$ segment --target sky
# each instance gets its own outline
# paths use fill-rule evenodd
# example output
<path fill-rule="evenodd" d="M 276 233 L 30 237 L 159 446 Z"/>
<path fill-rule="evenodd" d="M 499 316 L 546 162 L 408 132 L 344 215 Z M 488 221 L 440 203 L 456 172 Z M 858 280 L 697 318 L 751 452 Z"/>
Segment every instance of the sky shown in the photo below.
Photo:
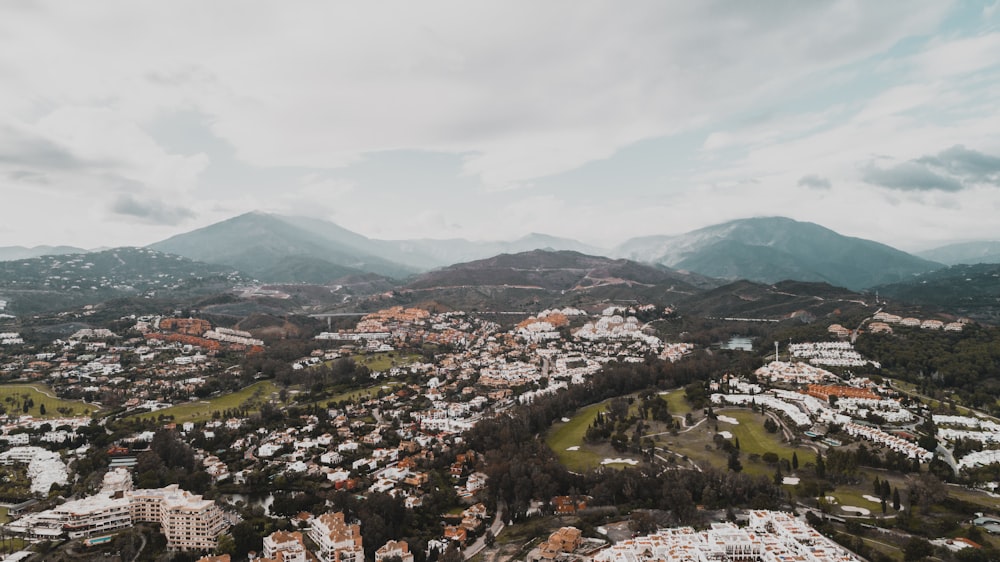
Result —
<path fill-rule="evenodd" d="M 1000 2 L 925 1 L 592 2 L 588 1 L 410 2 L 107 1 L 89 2 L 3 2 L 0 15 L 0 246 L 65 244 L 88 248 L 147 244 L 253 210 L 326 219 L 374 239 L 453 238 L 509 240 L 537 231 L 609 248 L 633 236 L 679 233 L 738 218 L 781 215 L 914 251 L 953 242 L 1000 237 Z"/>

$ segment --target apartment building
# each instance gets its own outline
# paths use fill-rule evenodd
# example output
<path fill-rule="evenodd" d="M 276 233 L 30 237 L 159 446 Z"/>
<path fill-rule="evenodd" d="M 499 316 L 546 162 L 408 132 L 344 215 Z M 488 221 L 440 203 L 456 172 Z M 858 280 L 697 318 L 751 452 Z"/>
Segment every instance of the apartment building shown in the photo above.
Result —
<path fill-rule="evenodd" d="M 302 533 L 298 532 L 294 532 L 276 531 L 263 539 L 263 559 L 259 562 L 307 562 L 307 550 L 305 546 Z"/>
<path fill-rule="evenodd" d="M 347 524 L 344 514 L 340 512 L 324 514 L 313 520 L 313 525 L 309 532 L 309 537 L 317 546 L 316 553 L 321 562 L 364 562 L 362 535 L 358 524 Z"/>
<path fill-rule="evenodd" d="M 216 548 L 218 537 L 227 527 L 220 508 L 212 501 L 179 489 L 177 485 L 171 485 L 164 488 L 135 490 L 125 493 L 130 500 L 131 515 L 134 522 L 160 523 L 163 533 L 167 538 L 167 548 L 173 550 L 207 550 Z"/>

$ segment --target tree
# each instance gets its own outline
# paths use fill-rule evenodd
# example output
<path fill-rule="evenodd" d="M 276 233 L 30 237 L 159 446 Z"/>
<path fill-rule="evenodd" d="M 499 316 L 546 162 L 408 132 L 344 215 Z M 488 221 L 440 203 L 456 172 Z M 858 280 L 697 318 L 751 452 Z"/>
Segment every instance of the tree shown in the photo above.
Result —
<path fill-rule="evenodd" d="M 817 453 L 816 461 L 815 466 L 816 476 L 819 478 L 825 478 L 825 463 L 823 459 L 822 453 Z"/>
<path fill-rule="evenodd" d="M 903 550 L 904 554 L 904 561 L 909 562 L 917 561 L 929 556 L 933 553 L 933 545 L 926 540 L 916 537 L 911 537 L 906 543 Z"/>
<path fill-rule="evenodd" d="M 873 482 L 873 495 L 877 496 L 881 496 L 881 492 L 882 488 L 881 483 L 877 475 Z"/>
<path fill-rule="evenodd" d="M 777 424 L 772 418 L 768 417 L 764 422 L 763 426 L 768 433 L 773 433 L 777 432 L 778 428 Z"/>
<path fill-rule="evenodd" d="M 39 414 L 42 416 L 46 415 L 46 408 L 44 403 L 41 403 L 39 407 Z"/>
<path fill-rule="evenodd" d="M 793 451 L 793 453 L 791 461 L 791 465 L 793 470 L 797 470 L 799 465 L 799 463 L 798 458 L 796 452 Z"/>
<path fill-rule="evenodd" d="M 895 511 L 899 511 L 900 507 L 901 507 L 900 496 L 898 489 L 894 487 L 892 497 L 892 506 Z"/>
<path fill-rule="evenodd" d="M 728 470 L 738 473 L 742 471 L 742 465 L 739 459 L 739 453 L 738 449 L 733 448 L 730 452 L 728 462 Z"/>

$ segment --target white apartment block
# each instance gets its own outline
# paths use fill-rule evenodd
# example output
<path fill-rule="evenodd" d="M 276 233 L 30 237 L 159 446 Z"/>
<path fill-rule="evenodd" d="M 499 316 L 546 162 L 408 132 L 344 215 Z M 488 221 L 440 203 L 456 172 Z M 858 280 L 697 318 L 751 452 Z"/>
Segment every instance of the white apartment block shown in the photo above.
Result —
<path fill-rule="evenodd" d="M 158 489 L 120 490 L 67 502 L 52 509 L 27 515 L 5 526 L 5 531 L 35 539 L 54 539 L 65 536 L 73 539 L 103 535 L 133 526 L 137 522 L 159 523 L 167 540 L 167 547 L 172 550 L 211 550 L 217 546 L 217 538 L 227 527 L 220 510 L 214 502 L 178 489 L 177 484 Z M 111 489 L 131 486 L 121 482 L 118 472 L 112 472 L 113 476 L 105 481 Z"/>
<path fill-rule="evenodd" d="M 309 532 L 310 539 L 315 543 L 317 548 L 316 553 L 321 562 L 364 562 L 364 552 L 360 524 L 347 525 L 343 512 L 324 514 L 313 520 L 312 527 Z"/>
<path fill-rule="evenodd" d="M 216 548 L 218 536 L 226 530 L 227 524 L 223 518 L 221 509 L 212 501 L 179 489 L 175 484 L 164 488 L 136 490 L 125 493 L 129 499 L 133 521 L 159 523 L 163 533 L 167 538 L 167 548 L 173 550 L 208 550 Z"/>
<path fill-rule="evenodd" d="M 307 551 L 304 542 L 302 533 L 298 532 L 294 532 L 276 531 L 263 539 L 263 559 L 261 562 L 275 561 L 288 562 L 307 562 Z"/>
<path fill-rule="evenodd" d="M 707 531 L 697 531 L 689 527 L 663 529 L 654 534 L 627 540 L 617 543 L 594 556 L 594 562 L 640 562 L 648 560 L 682 560 L 688 562 L 779 562 L 793 560 L 797 562 L 861 562 L 859 558 L 787 513 L 766 511 L 751 512 L 750 525 L 743 529 L 729 523 L 716 523 Z"/>

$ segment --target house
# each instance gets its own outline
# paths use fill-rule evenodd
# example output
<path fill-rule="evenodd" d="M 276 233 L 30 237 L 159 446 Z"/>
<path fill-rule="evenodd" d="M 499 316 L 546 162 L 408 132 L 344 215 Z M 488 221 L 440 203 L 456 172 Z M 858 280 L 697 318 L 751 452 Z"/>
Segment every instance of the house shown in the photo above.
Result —
<path fill-rule="evenodd" d="M 375 562 L 385 562 L 394 557 L 399 557 L 402 562 L 413 562 L 414 558 L 413 554 L 409 552 L 408 545 L 405 541 L 396 541 L 390 540 L 375 552 Z"/>
<path fill-rule="evenodd" d="M 587 509 L 587 502 L 589 498 L 585 496 L 578 496 L 574 497 L 570 496 L 557 496 L 552 498 L 551 504 L 556 512 L 561 514 L 574 513 L 579 510 Z"/>
<path fill-rule="evenodd" d="M 464 546 L 467 539 L 468 533 L 466 529 L 460 526 L 455 526 L 449 525 L 444 527 L 444 538 L 449 541 L 453 541 L 457 542 L 462 546 Z"/>
<path fill-rule="evenodd" d="M 581 544 L 582 532 L 578 529 L 574 527 L 564 527 L 551 534 L 548 540 L 542 543 L 539 547 L 540 557 L 544 560 L 552 560 L 562 553 L 570 553 L 577 549 Z"/>

